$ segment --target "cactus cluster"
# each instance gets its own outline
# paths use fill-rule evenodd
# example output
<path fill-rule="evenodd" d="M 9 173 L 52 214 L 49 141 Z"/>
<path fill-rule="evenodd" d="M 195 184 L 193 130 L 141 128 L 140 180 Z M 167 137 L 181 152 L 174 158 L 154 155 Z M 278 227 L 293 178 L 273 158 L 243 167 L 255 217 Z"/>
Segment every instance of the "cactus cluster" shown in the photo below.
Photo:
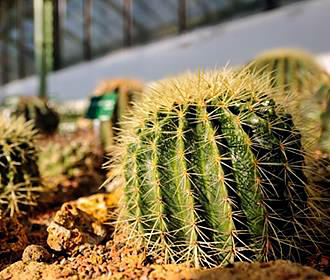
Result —
<path fill-rule="evenodd" d="M 142 241 L 150 255 L 162 255 L 165 262 L 188 262 L 196 266 L 211 266 L 230 263 L 236 260 L 261 261 L 279 258 L 297 259 L 308 250 L 302 243 L 308 239 L 312 244 L 315 226 L 311 226 L 314 214 L 309 206 L 311 190 L 304 173 L 304 151 L 301 144 L 301 137 L 290 116 L 281 105 L 274 102 L 269 80 L 265 77 L 259 78 L 245 70 L 237 71 L 225 71 L 190 74 L 160 82 L 145 92 L 144 99 L 133 108 L 134 119 L 128 118 L 118 140 L 118 145 L 109 164 L 115 166 L 124 180 L 124 192 L 117 231 L 128 229 L 129 239 Z"/>
<path fill-rule="evenodd" d="M 32 122 L 25 122 L 23 118 L 6 118 L 0 117 L 0 209 L 6 214 L 12 216 L 16 214 L 20 214 L 27 209 L 27 207 L 35 205 L 41 188 L 40 181 L 40 175 L 38 165 L 38 153 L 35 146 L 36 132 L 33 128 Z"/>

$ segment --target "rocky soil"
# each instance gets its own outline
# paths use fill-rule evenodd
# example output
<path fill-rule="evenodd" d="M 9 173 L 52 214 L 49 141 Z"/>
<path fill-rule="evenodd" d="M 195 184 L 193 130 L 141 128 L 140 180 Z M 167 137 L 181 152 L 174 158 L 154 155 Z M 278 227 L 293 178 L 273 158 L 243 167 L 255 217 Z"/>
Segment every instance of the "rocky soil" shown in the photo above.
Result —
<path fill-rule="evenodd" d="M 267 263 L 238 263 L 223 268 L 219 268 L 203 270 L 193 269 L 183 265 L 160 265 L 161 259 L 151 259 L 144 254 L 143 248 L 127 248 L 124 244 L 124 238 L 112 238 L 113 228 L 112 224 L 113 218 L 106 213 L 114 213 L 120 194 L 120 190 L 111 194 L 97 194 L 66 203 L 59 208 L 35 215 L 29 218 L 28 223 L 13 219 L 2 219 L 0 225 L 1 232 L 0 253 L 0 280 L 19 279 L 27 280 L 50 279 L 139 279 L 143 280 L 152 279 L 266 279 L 281 279 L 285 280 L 302 279 L 330 279 L 325 272 L 329 273 L 329 259 L 321 255 L 309 260 L 310 267 L 281 260 Z"/>

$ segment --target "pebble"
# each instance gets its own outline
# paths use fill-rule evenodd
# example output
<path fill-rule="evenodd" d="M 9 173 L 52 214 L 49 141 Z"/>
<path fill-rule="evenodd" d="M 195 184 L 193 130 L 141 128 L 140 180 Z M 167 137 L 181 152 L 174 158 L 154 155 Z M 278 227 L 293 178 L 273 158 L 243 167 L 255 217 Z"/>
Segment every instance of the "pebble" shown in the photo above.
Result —
<path fill-rule="evenodd" d="M 43 262 L 47 262 L 51 259 L 51 255 L 44 247 L 37 245 L 30 245 L 26 247 L 23 253 L 22 258 L 23 262 L 26 263 L 30 261 Z"/>

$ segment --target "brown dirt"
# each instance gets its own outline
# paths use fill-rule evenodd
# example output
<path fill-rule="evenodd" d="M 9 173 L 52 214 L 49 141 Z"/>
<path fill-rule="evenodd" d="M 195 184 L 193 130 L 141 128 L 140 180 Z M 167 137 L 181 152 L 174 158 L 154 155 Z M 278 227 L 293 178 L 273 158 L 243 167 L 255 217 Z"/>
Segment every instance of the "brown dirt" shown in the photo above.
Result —
<path fill-rule="evenodd" d="M 329 273 L 330 264 L 328 256 L 320 254 L 310 258 L 306 262 L 309 266 L 302 265 L 281 260 L 267 263 L 238 263 L 222 268 L 200 270 L 191 268 L 186 265 L 161 265 L 162 261 L 161 257 L 148 258 L 142 247 L 128 247 L 124 237 L 116 236 L 115 240 L 111 236 L 113 229 L 108 226 L 109 233 L 105 240 L 100 245 L 79 245 L 71 252 L 54 252 L 47 246 L 47 228 L 59 208 L 55 208 L 42 212 L 36 213 L 32 216 L 20 222 L 28 239 L 28 244 L 42 245 L 44 249 L 30 252 L 32 257 L 25 257 L 24 262 L 20 261 L 25 245 L 17 250 L 8 251 L 0 255 L 0 280 L 18 279 L 31 280 L 47 279 L 45 280 L 66 279 L 72 280 L 89 279 L 139 279 L 143 280 L 152 279 L 176 280 L 183 279 L 230 279 L 237 280 L 241 279 L 294 280 L 302 279 L 309 280 L 322 280 L 329 279 L 323 271 Z M 120 192 L 111 195 L 107 194 L 98 194 L 85 198 L 81 198 L 72 203 L 83 211 L 91 215 L 102 223 L 110 221 L 107 213 L 115 210 Z M 46 256 L 45 249 L 51 254 L 45 259 L 37 257 L 40 252 Z"/>

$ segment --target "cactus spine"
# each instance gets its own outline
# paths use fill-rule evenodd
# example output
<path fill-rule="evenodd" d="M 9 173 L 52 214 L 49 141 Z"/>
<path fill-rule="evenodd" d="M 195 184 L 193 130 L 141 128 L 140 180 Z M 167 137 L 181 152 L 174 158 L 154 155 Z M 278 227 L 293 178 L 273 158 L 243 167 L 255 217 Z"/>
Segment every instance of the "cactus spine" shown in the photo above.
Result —
<path fill-rule="evenodd" d="M 11 216 L 22 213 L 22 210 L 25 210 L 27 205 L 35 205 L 40 189 L 40 177 L 37 163 L 38 159 L 38 155 L 35 146 L 35 139 L 36 133 L 31 122 L 26 122 L 21 118 L 13 118 L 9 120 L 1 117 L 0 120 L 0 209 Z"/>
<path fill-rule="evenodd" d="M 268 80 L 260 80 L 254 75 L 248 75 L 245 70 L 238 73 L 230 71 L 201 73 L 161 82 L 146 92 L 145 97 L 134 109 L 134 120 L 129 118 L 121 135 L 116 156 L 109 164 L 118 168 L 125 179 L 123 202 L 119 221 L 126 225 L 131 238 L 141 240 L 147 247 L 150 254 L 163 254 L 165 262 L 189 262 L 196 266 L 211 266 L 228 263 L 238 260 L 266 260 L 276 258 L 297 258 L 304 249 L 298 244 L 308 231 L 304 224 L 307 216 L 311 216 L 308 205 L 308 189 L 303 171 L 304 158 L 299 134 L 296 130 L 290 116 L 286 114 L 281 106 L 275 104 L 269 97 L 271 90 Z M 126 228 L 119 222 L 118 231 Z"/>

